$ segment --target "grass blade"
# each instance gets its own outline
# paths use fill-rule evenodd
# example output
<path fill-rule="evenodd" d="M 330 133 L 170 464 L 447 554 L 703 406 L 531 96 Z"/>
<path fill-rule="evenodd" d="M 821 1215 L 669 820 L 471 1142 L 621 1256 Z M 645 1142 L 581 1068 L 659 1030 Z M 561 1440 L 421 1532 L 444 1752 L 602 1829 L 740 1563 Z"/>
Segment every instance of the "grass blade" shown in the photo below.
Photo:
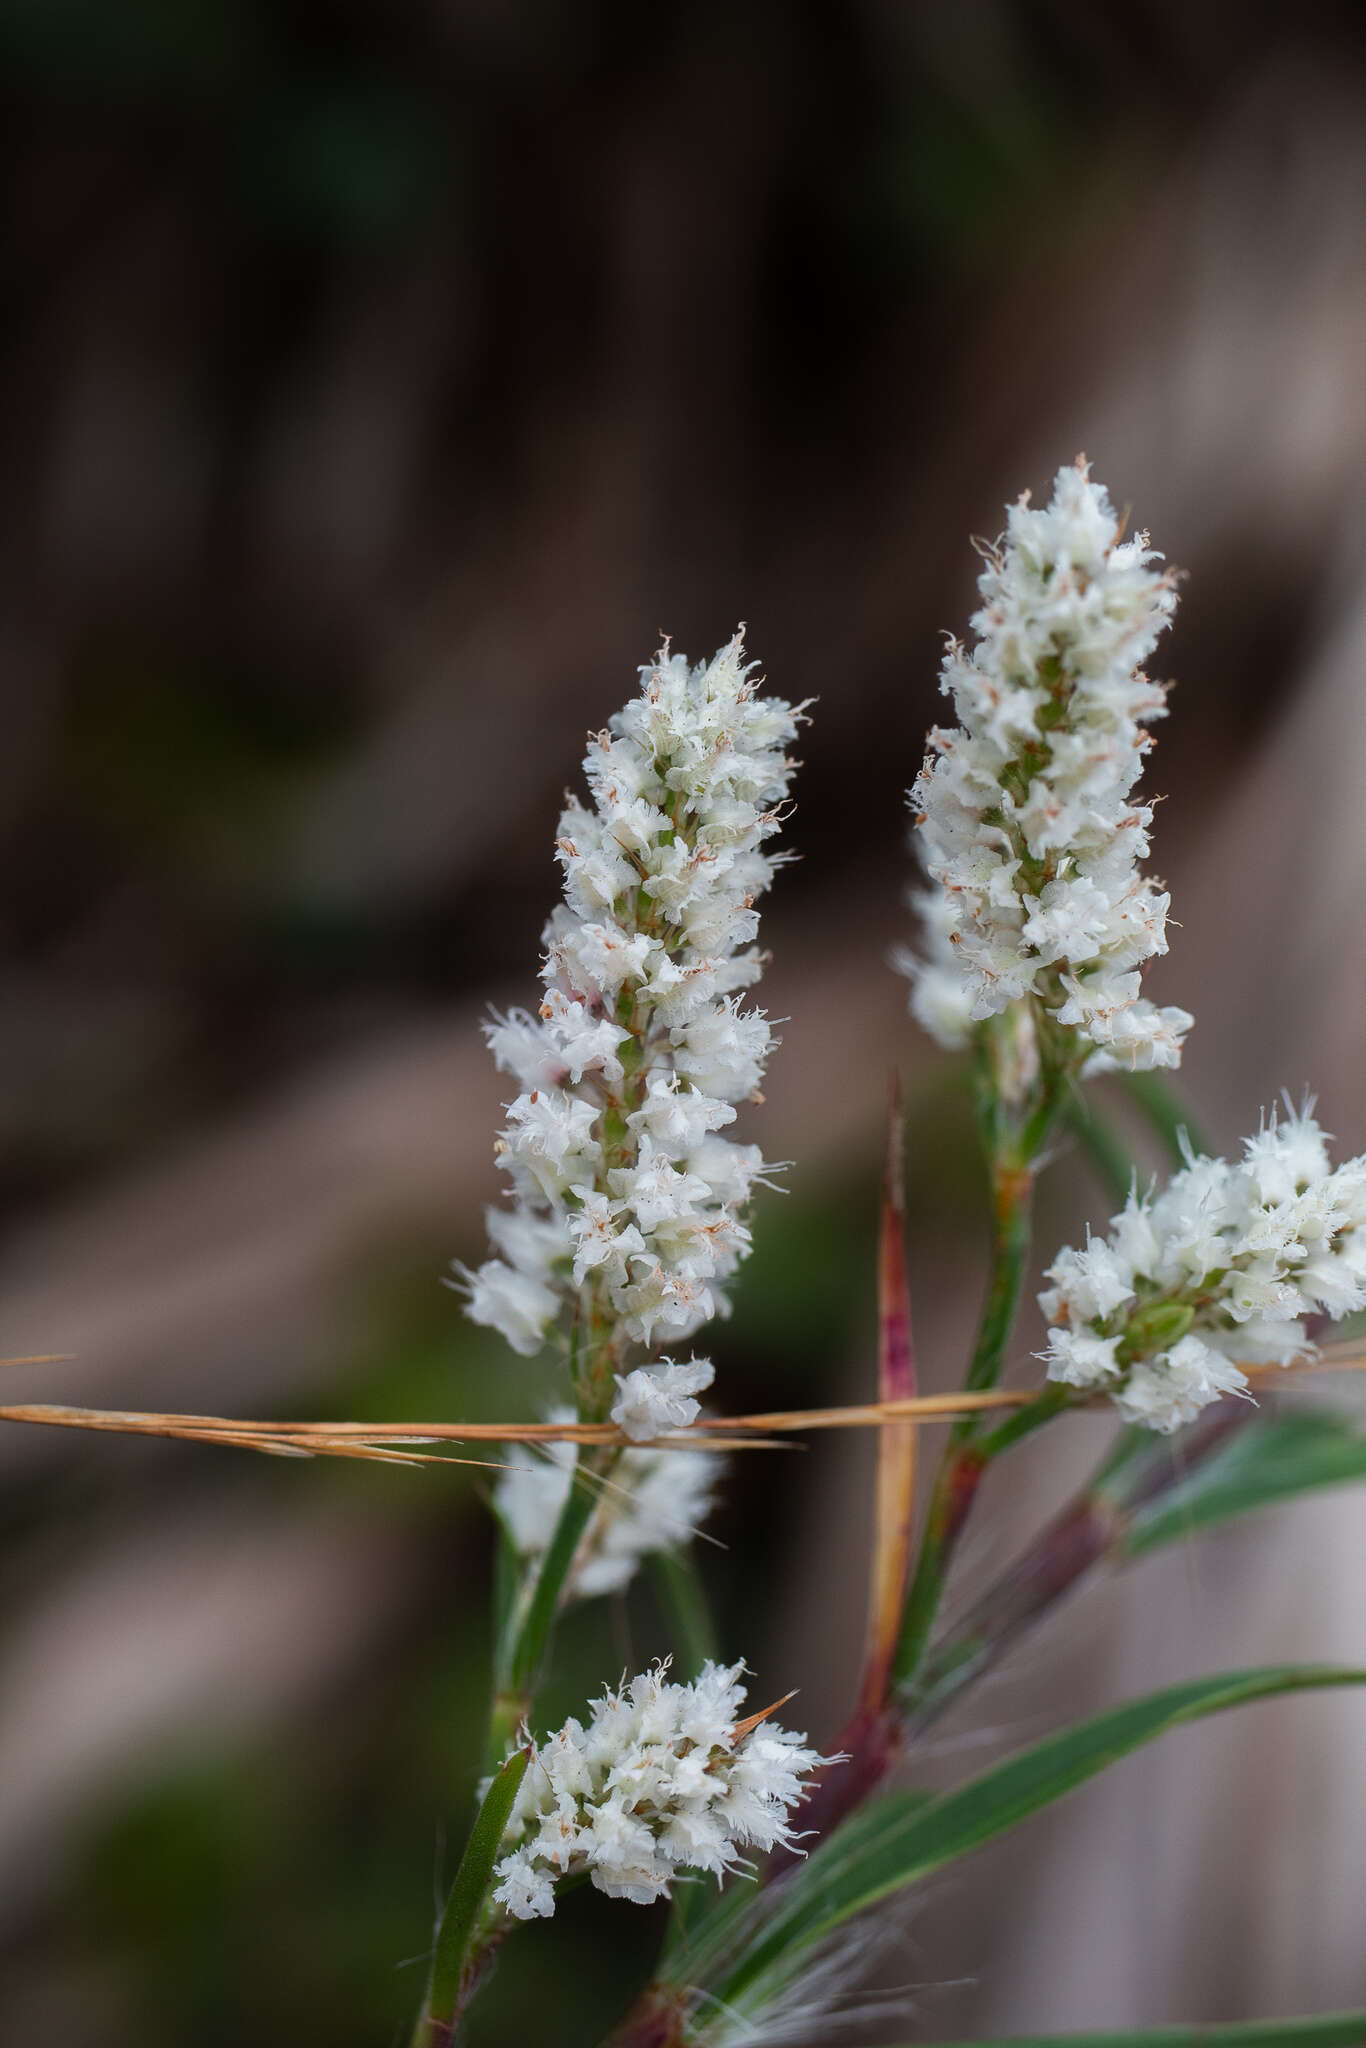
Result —
<path fill-rule="evenodd" d="M 481 1911 L 508 1818 L 532 1754 L 529 1745 L 509 1758 L 495 1773 L 479 1809 L 457 1871 L 437 1933 L 423 2015 L 414 2038 L 414 2048 L 439 2048 L 451 2038 L 452 2025 L 471 1988 L 478 1961 L 475 1939 Z"/>
<path fill-rule="evenodd" d="M 924 2044 L 924 2048 L 1362 2048 L 1366 2040 L 1366 2010 L 1280 2020 L 1167 2026 L 1130 2030 L 1009 2037 L 989 2042 Z M 898 2044 L 898 2048 L 911 2048 L 911 2044 Z"/>
<path fill-rule="evenodd" d="M 1366 1478 L 1366 1437 L 1348 1419 L 1321 1411 L 1299 1410 L 1256 1417 L 1235 1433 L 1210 1457 L 1134 1514 L 1118 1547 L 1121 1558 L 1131 1559 L 1240 1514 L 1315 1489 Z"/>
<path fill-rule="evenodd" d="M 827 1937 L 853 1915 L 990 1841 L 1174 1726 L 1255 1700 L 1300 1690 L 1366 1682 L 1366 1671 L 1303 1666 L 1266 1668 L 1192 1680 L 1129 1703 L 1067 1729 L 1005 1760 L 961 1788 L 926 1802 L 921 1796 L 897 1794 L 856 1812 L 754 1911 L 752 1923 L 719 1982 L 708 1987 L 721 2001 L 747 2012 L 763 2008 L 790 1980 L 804 1951 Z"/>

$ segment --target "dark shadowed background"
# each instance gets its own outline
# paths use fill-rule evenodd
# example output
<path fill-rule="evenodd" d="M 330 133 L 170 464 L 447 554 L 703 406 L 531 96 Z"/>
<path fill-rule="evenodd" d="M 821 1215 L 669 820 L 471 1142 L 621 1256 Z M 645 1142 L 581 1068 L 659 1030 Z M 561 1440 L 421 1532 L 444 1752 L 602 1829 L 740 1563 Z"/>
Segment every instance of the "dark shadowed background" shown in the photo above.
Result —
<path fill-rule="evenodd" d="M 913 1282 L 927 1384 L 955 1378 L 979 1283 L 980 1190 L 961 1075 L 915 1039 L 885 953 L 906 931 L 903 797 L 934 710 L 939 634 L 971 609 L 975 534 L 1079 450 L 1190 579 L 1159 671 L 1181 680 L 1151 774 L 1178 929 L 1151 989 L 1198 1012 L 1182 1086 L 1222 1146 L 1282 1087 L 1313 1082 L 1344 1145 L 1366 1146 L 1366 46 L 1348 6 L 973 0 L 659 9 L 549 0 L 0 0 L 4 120 L 0 832 L 0 1351 L 79 1354 L 6 1375 L 9 1397 L 273 1415 L 511 1418 L 534 1414 L 544 1382 L 463 1318 L 439 1279 L 452 1255 L 478 1255 L 501 1095 L 477 1029 L 485 1003 L 532 992 L 560 790 L 664 631 L 696 658 L 745 621 L 775 690 L 819 698 L 767 937 L 784 1044 L 744 1132 L 793 1165 L 713 1348 L 730 1408 L 858 1397 L 870 1388 L 875 1169 L 887 1070 L 900 1063 L 909 1095 Z M 10 1431 L 1 1438 L 0 2038 L 29 2048 L 394 2043 L 417 1996 L 437 1874 L 466 1821 L 483 1700 L 488 1526 L 471 1476 L 271 1462 L 228 1451 Z M 884 1970 L 908 2009 L 868 2037 L 1204 2017 L 1365 2002 L 1366 1723 L 1346 1695 L 1190 1731 L 928 1891 Z M 1347 1496 L 1251 1524 L 1078 1603 L 935 1758 L 946 1775 L 1087 1705 L 1216 1664 L 1366 1653 L 1360 1508 Z M 858 1646 L 869 1444 L 850 1440 L 744 1464 L 702 1557 L 726 1644 L 825 1741 L 839 1723 Z M 532 1934 L 479 2013 L 479 2047 L 591 2042 L 647 1963 L 658 1922 L 584 1893 Z M 1079 1421 L 1021 1456 L 963 1563 L 969 1589 L 1098 1449 L 1104 1426 Z M 646 1594 L 575 1618 L 553 1714 L 665 1647 Z M 1105 1210 L 1078 1160 L 1061 1161 L 1040 1224 L 1045 1247 Z"/>

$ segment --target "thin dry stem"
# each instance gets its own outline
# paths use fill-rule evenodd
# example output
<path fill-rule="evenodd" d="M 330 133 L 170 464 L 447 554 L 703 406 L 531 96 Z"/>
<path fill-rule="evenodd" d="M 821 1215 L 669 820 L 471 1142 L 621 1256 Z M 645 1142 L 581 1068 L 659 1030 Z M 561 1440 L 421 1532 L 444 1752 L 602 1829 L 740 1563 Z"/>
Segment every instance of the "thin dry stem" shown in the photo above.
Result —
<path fill-rule="evenodd" d="M 912 1545 L 919 1434 L 915 1425 L 904 1422 L 882 1428 L 878 1436 L 873 1543 L 864 1665 L 858 1706 L 865 1715 L 875 1715 L 882 1707 L 901 1622 Z M 879 1241 L 878 1276 L 878 1391 L 882 1402 L 915 1398 L 918 1391 L 905 1241 L 903 1125 L 899 1085 L 894 1076 L 889 1099 L 888 1140 Z"/>
<path fill-rule="evenodd" d="M 285 1456 L 329 1455 L 411 1465 L 456 1464 L 491 1470 L 503 1469 L 496 1461 L 420 1451 L 414 1446 L 465 1442 L 609 1444 L 630 1447 L 630 1440 L 612 1424 L 284 1422 L 168 1412 L 108 1410 L 58 1404 L 0 1404 L 0 1421 L 227 1444 Z M 651 1448 L 701 1451 L 791 1448 L 777 1439 L 786 1434 L 829 1429 L 930 1424 L 981 1411 L 1024 1407 L 1037 1397 L 1038 1388 L 920 1396 L 833 1408 L 774 1411 L 751 1415 L 711 1418 L 652 1440 Z M 1355 1341 L 1308 1356 L 1288 1366 L 1248 1365 L 1243 1368 L 1252 1382 L 1275 1384 L 1289 1374 L 1366 1369 L 1366 1347 Z M 1076 1409 L 1096 1406 L 1099 1398 L 1069 1403 Z"/>

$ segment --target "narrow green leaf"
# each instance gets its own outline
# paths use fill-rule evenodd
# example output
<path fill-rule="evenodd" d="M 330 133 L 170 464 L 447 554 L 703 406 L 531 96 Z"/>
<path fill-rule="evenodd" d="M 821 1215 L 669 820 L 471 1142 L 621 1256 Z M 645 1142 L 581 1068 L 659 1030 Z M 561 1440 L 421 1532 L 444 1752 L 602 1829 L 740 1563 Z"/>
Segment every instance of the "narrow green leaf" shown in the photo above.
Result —
<path fill-rule="evenodd" d="M 1274 1667 L 1193 1680 L 1125 1705 L 1063 1731 L 1011 1757 L 959 1789 L 926 1802 L 921 1796 L 896 1794 L 853 1815 L 779 1889 L 757 1900 L 751 1923 L 712 1990 L 721 2002 L 750 2012 L 771 2001 L 799 1968 L 800 1952 L 828 1936 L 846 1919 L 1001 1834 L 1170 1728 L 1252 1700 L 1309 1688 L 1366 1683 L 1366 1673 L 1329 1667 Z"/>
<path fill-rule="evenodd" d="M 1132 2030 L 1009 2037 L 990 2042 L 925 2044 L 925 2048 L 1362 2048 L 1366 2041 L 1366 2010 L 1289 2019 L 1223 2024 L 1178 2025 Z"/>
<path fill-rule="evenodd" d="M 1232 1435 L 1213 1455 L 1136 1512 L 1118 1548 L 1121 1558 L 1131 1559 L 1237 1515 L 1307 1491 L 1366 1478 L 1366 1437 L 1345 1418 L 1318 1411 L 1300 1410 L 1260 1416 Z"/>
<path fill-rule="evenodd" d="M 477 1924 L 509 1815 L 532 1754 L 530 1745 L 511 1756 L 495 1774 L 481 1804 L 464 1851 L 442 1917 L 435 1944 L 424 2016 L 426 2022 L 448 2023 L 455 2014 Z"/>

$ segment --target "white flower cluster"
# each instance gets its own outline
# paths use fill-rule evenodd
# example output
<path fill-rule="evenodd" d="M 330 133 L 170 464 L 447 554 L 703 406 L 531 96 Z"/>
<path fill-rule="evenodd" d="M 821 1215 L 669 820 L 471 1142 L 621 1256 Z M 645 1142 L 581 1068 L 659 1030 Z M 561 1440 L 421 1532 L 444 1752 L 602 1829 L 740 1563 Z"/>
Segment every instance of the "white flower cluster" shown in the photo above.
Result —
<path fill-rule="evenodd" d="M 709 1512 L 723 1460 L 711 1452 L 626 1449 L 582 1537 L 565 1585 L 567 1598 L 587 1598 L 624 1589 L 648 1553 L 679 1548 L 686 1543 Z M 513 1446 L 494 1493 L 498 1510 L 519 1558 L 537 1565 L 549 1547 L 579 1459 L 573 1442 L 550 1442 L 539 1452 Z M 556 1423 L 573 1421 L 573 1410 L 557 1407 L 548 1418 Z"/>
<path fill-rule="evenodd" d="M 1156 568 L 1144 534 L 1124 542 L 1109 499 L 1080 462 L 1059 471 L 1048 508 L 1032 509 L 1027 494 L 1009 510 L 1005 541 L 986 558 L 972 649 L 950 643 L 940 685 L 953 699 L 960 724 L 930 732 L 931 753 L 911 793 L 923 863 L 934 886 L 918 898 L 925 927 L 925 958 L 901 960 L 913 979 L 912 1014 L 941 1044 L 961 1045 L 971 1026 L 1030 993 L 1093 1050 L 1088 1068 L 1176 1066 L 1190 1015 L 1176 1008 L 1159 1009 L 1140 995 L 1139 967 L 1164 951 L 1168 896 L 1136 871 L 1149 846 L 1150 808 L 1130 800 L 1150 739 L 1145 726 L 1165 713 L 1165 692 L 1138 669 L 1168 623 L 1176 603 L 1171 578 Z"/>
<path fill-rule="evenodd" d="M 740 1849 L 795 1845 L 788 1814 L 803 1795 L 802 1777 L 825 1760 L 772 1720 L 737 1725 L 743 1664 L 723 1668 L 708 1662 L 692 1684 L 670 1683 L 662 1666 L 595 1702 L 586 1729 L 574 1718 L 535 1749 L 508 1823 L 511 1848 L 496 1865 L 493 1899 L 517 1920 L 552 1915 L 556 1879 L 587 1873 L 600 1891 L 645 1905 L 666 1894 L 678 1870 L 686 1868 L 714 1873 L 718 1880 L 740 1865 Z"/>
<path fill-rule="evenodd" d="M 721 1286 L 750 1247 L 742 1212 L 764 1164 L 759 1150 L 718 1136 L 735 1118 L 735 1103 L 755 1095 L 772 1039 L 768 1020 L 739 999 L 761 972 L 755 901 L 769 886 L 778 858 L 761 850 L 779 824 L 800 708 L 759 696 L 739 633 L 711 662 L 693 667 L 666 649 L 642 672 L 642 690 L 592 742 L 584 765 L 594 807 L 571 801 L 561 819 L 557 844 L 566 894 L 545 928 L 544 1000 L 536 1017 L 518 1009 L 488 1027 L 494 1057 L 520 1084 L 499 1144 L 500 1163 L 511 1178 L 512 1208 L 489 1211 L 489 1229 L 496 1255 L 467 1278 L 470 1314 L 529 1356 L 567 1301 L 577 1307 L 584 1342 L 616 1348 L 688 1336 L 725 1306 Z"/>
<path fill-rule="evenodd" d="M 1247 1380 L 1234 1361 L 1283 1365 L 1310 1349 L 1302 1319 L 1316 1313 L 1336 1319 L 1366 1305 L 1366 1156 L 1331 1167 L 1324 1135 L 1307 1107 L 1301 1114 L 1267 1120 L 1238 1163 L 1194 1155 L 1158 1194 L 1132 1195 L 1107 1236 L 1061 1252 L 1046 1276 L 1053 1284 L 1038 1298 L 1051 1327 L 1046 1356 L 1049 1379 L 1109 1391 L 1127 1420 L 1167 1432 L 1180 1427 L 1221 1394 L 1246 1391 Z"/>
<path fill-rule="evenodd" d="M 644 1443 L 671 1431 L 686 1428 L 700 1414 L 700 1406 L 694 1395 L 707 1389 L 714 1381 L 714 1368 L 709 1360 L 694 1359 L 682 1364 L 664 1358 L 655 1364 L 636 1368 L 625 1375 L 616 1375 L 618 1394 L 609 1416 L 634 1443 Z"/>

